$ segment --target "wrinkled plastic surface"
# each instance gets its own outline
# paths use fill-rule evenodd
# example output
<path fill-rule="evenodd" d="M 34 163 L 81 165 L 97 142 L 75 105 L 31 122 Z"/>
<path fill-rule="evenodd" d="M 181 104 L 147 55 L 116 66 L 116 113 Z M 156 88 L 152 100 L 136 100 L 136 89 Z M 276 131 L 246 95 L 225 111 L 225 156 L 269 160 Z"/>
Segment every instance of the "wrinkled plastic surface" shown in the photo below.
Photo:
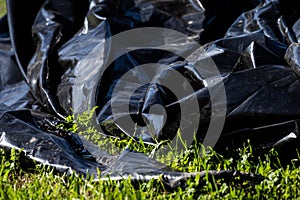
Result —
<path fill-rule="evenodd" d="M 25 1 L 7 0 L 8 16 L 1 19 L 0 28 L 0 134 L 0 145 L 4 147 L 23 149 L 30 158 L 53 166 L 62 171 L 74 170 L 79 173 L 97 174 L 98 167 L 103 175 L 109 175 L 117 179 L 131 175 L 136 180 L 145 180 L 164 174 L 170 187 L 178 186 L 178 181 L 196 175 L 177 172 L 143 154 L 125 150 L 119 155 L 111 155 L 85 139 L 73 133 L 56 129 L 56 123 L 73 112 L 81 113 L 97 105 L 97 119 L 105 134 L 119 137 L 125 133 L 113 119 L 111 107 L 113 87 L 123 74 L 138 65 L 149 63 L 161 63 L 172 66 L 189 80 L 190 84 L 194 86 L 200 109 L 200 124 L 197 134 L 197 139 L 202 142 L 210 120 L 211 111 L 210 98 L 207 85 L 203 84 L 203 79 L 195 74 L 195 70 L 205 58 L 211 57 L 221 73 L 220 77 L 209 77 L 221 79 L 224 83 L 227 102 L 214 102 L 227 108 L 226 121 L 221 135 L 214 149 L 224 154 L 243 145 L 249 138 L 256 154 L 264 153 L 273 147 L 277 148 L 283 160 L 290 160 L 299 146 L 298 126 L 300 115 L 300 63 L 299 59 L 300 49 L 300 3 L 296 1 L 273 1 L 203 0 L 201 5 L 195 1 L 137 0 L 119 1 L 109 0 L 105 1 L 69 0 Z M 81 62 L 91 51 L 95 51 L 100 55 L 106 53 L 107 38 L 123 31 L 140 27 L 161 27 L 175 30 L 191 37 L 204 46 L 193 52 L 193 61 L 187 65 L 179 56 L 158 50 L 135 50 L 116 59 L 102 77 L 100 71 L 104 61 L 95 56 L 89 64 Z M 160 127 L 149 116 L 146 111 L 154 104 L 166 106 L 184 102 L 186 99 L 175 99 L 161 87 L 151 89 L 141 88 L 130 102 L 132 118 L 139 124 L 143 124 L 144 119 L 148 119 L 154 127 Z M 169 106 L 167 122 L 161 131 L 154 130 L 154 138 L 165 139 L 178 131 L 178 111 L 176 106 Z M 153 133 L 149 134 L 147 127 L 141 133 L 137 133 L 136 138 L 140 136 L 151 144 Z M 171 48 L 177 48 L 184 52 L 188 52 L 192 44 L 188 42 Z M 157 81 L 168 78 L 168 73 L 161 68 L 157 73 Z M 138 78 L 147 78 L 145 74 L 136 71 Z M 234 172 L 210 172 L 216 174 L 235 174 Z M 120 108 L 127 103 L 120 101 Z M 161 38 L 151 38 L 155 41 L 161 41 Z M 121 117 L 129 114 L 120 112 Z M 191 112 L 191 116 L 198 114 Z"/>

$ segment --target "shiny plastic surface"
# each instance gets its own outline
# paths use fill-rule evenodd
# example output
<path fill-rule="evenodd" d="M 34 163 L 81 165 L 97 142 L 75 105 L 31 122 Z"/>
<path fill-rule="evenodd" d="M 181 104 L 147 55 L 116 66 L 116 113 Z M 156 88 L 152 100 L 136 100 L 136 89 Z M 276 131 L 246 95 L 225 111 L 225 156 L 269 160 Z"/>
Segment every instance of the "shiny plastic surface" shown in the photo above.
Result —
<path fill-rule="evenodd" d="M 73 113 L 78 114 L 97 106 L 96 118 L 104 134 L 116 137 L 131 136 L 129 132 L 121 127 L 122 118 L 129 115 L 135 123 L 144 128 L 132 137 L 138 141 L 141 136 L 146 143 L 152 143 L 156 140 L 171 139 L 178 130 L 181 119 L 188 127 L 188 118 L 200 115 L 196 138 L 202 143 L 212 114 L 209 88 L 218 87 L 217 81 L 223 81 L 226 94 L 226 101 L 218 101 L 213 103 L 226 108 L 225 124 L 214 148 L 219 152 L 225 154 L 232 149 L 240 148 L 249 138 L 255 154 L 261 154 L 273 147 L 277 148 L 283 160 L 290 160 L 299 146 L 298 124 L 300 117 L 300 63 L 299 59 L 300 17 L 300 3 L 296 1 L 256 1 L 220 0 L 208 1 L 128 0 L 124 1 L 106 0 L 51 0 L 34 2 L 27 1 L 7 0 L 8 16 L 0 21 L 0 51 L 0 145 L 4 147 L 23 149 L 30 158 L 53 166 L 62 171 L 74 170 L 83 174 L 89 173 L 96 174 L 99 167 L 104 178 L 108 174 L 116 179 L 129 175 L 138 180 L 148 180 L 162 174 L 170 178 L 165 183 L 171 187 L 181 186 L 175 181 L 196 175 L 177 172 L 143 154 L 126 150 L 119 155 L 112 155 L 76 134 L 58 129 L 55 125 L 60 120 Z M 139 49 L 126 53 L 115 59 L 103 73 L 106 54 L 113 57 L 118 55 L 118 45 L 109 42 L 108 38 L 124 31 L 142 27 L 159 27 L 175 30 L 193 38 L 192 42 L 186 41 L 173 41 L 171 35 L 152 37 L 153 42 L 182 53 L 190 58 L 188 64 L 180 56 L 162 50 L 150 49 Z M 128 102 L 113 95 L 113 90 L 120 78 L 131 70 L 139 80 L 151 78 L 149 74 L 155 74 L 155 79 L 148 85 L 138 88 L 130 100 L 130 114 L 121 110 Z M 165 88 L 158 84 L 172 78 L 172 71 L 167 69 L 174 69 L 188 80 L 194 91 L 192 94 L 178 98 Z M 212 81 L 208 83 L 198 74 L 196 69 L 201 68 L 206 58 L 211 58 L 220 72 L 220 76 L 206 75 Z M 180 116 L 180 108 L 177 104 L 189 104 L 191 95 L 197 99 L 199 110 L 192 111 L 186 116 Z M 165 124 L 161 124 L 165 117 L 161 114 L 149 115 L 149 108 L 154 105 L 165 106 L 168 117 Z M 160 67 L 147 72 L 139 71 L 134 67 L 149 63 L 157 63 L 171 68 Z M 135 80 L 130 79 L 121 84 L 134 88 Z M 194 41 L 200 42 L 202 46 L 193 50 Z M 184 90 L 185 84 L 178 81 L 178 87 Z M 142 40 L 145 35 L 141 35 L 135 40 Z M 110 107 L 117 100 L 117 107 Z M 225 174 L 234 172 L 219 172 Z M 211 172 L 212 176 L 218 172 Z"/>

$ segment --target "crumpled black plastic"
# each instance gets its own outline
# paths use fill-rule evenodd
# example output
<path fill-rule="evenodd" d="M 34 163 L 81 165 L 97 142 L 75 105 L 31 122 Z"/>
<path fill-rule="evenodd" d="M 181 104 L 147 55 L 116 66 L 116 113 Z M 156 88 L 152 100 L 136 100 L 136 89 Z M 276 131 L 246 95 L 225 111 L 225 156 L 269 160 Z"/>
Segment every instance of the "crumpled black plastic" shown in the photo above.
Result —
<path fill-rule="evenodd" d="M 201 142 L 205 136 L 211 116 L 209 92 L 202 79 L 193 72 L 205 58 L 211 57 L 222 74 L 218 77 L 211 77 L 224 81 L 227 102 L 215 102 L 227 107 L 226 121 L 221 135 L 214 149 L 223 154 L 242 146 L 249 138 L 255 154 L 263 154 L 273 147 L 279 151 L 282 159 L 287 161 L 294 157 L 299 144 L 298 127 L 300 111 L 299 57 L 300 25 L 300 5 L 299 1 L 217 0 L 203 0 L 201 6 L 198 1 L 138 0 L 117 1 L 113 0 L 69 0 L 25 1 L 7 0 L 8 14 L 0 20 L 0 134 L 0 145 L 4 147 L 23 149 L 30 158 L 55 167 L 61 171 L 74 171 L 84 174 L 97 174 L 97 168 L 101 169 L 101 174 L 117 179 L 130 175 L 137 180 L 146 180 L 164 174 L 167 185 L 171 187 L 181 186 L 178 181 L 195 175 L 175 171 L 143 154 L 127 150 L 116 156 L 108 153 L 80 136 L 57 128 L 56 123 L 74 112 L 81 113 L 91 108 L 91 103 L 97 105 L 97 119 L 105 134 L 120 137 L 125 134 L 113 120 L 111 108 L 113 87 L 123 74 L 139 65 L 150 63 L 160 63 L 171 66 L 187 78 L 194 87 L 199 104 L 201 117 L 197 138 Z M 111 36 L 124 31 L 141 27 L 161 27 L 175 30 L 192 37 L 204 46 L 193 52 L 194 58 L 193 63 L 186 63 L 181 57 L 161 50 L 141 49 L 126 54 L 116 59 L 102 76 L 101 72 L 102 60 L 93 57 L 94 65 L 87 65 L 81 62 L 95 48 L 99 54 L 107 53 L 105 41 Z M 147 112 L 152 105 L 157 103 L 164 106 L 172 105 L 185 100 L 173 98 L 165 88 L 154 87 L 149 91 L 146 86 L 137 91 L 131 102 L 131 115 L 137 124 L 143 125 L 148 117 Z M 161 131 L 154 132 L 154 136 L 159 139 L 170 139 L 178 127 L 178 106 L 169 106 L 167 122 Z M 142 134 L 137 132 L 136 138 L 142 137 L 146 141 L 151 143 L 153 134 L 148 134 L 147 125 Z M 189 54 L 190 44 L 185 43 L 174 47 Z M 164 79 L 167 72 L 163 69 L 157 72 L 159 79 Z M 231 171 L 223 173 L 231 176 L 236 173 Z M 121 117 L 129 114 L 120 112 Z M 161 40 L 154 37 L 152 41 Z M 96 87 L 96 93 L 91 92 Z"/>

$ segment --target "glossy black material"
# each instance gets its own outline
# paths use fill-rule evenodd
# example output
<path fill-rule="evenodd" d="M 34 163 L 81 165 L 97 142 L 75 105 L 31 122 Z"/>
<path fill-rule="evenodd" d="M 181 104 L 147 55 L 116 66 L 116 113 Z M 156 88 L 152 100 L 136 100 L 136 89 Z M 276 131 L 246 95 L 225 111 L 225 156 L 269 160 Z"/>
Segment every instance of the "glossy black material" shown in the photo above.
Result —
<path fill-rule="evenodd" d="M 117 179 L 131 175 L 138 180 L 147 180 L 163 173 L 167 178 L 166 184 L 172 187 L 181 186 L 175 181 L 196 175 L 177 172 L 143 154 L 126 150 L 119 155 L 110 155 L 82 137 L 56 128 L 57 122 L 70 114 L 83 112 L 95 105 L 98 105 L 96 116 L 104 134 L 120 137 L 128 134 L 113 119 L 111 106 L 113 102 L 112 91 L 121 76 L 132 69 L 140 79 L 147 78 L 147 74 L 134 71 L 135 66 L 150 63 L 159 63 L 170 66 L 185 77 L 192 86 L 200 108 L 200 125 L 197 134 L 198 140 L 203 141 L 210 119 L 211 105 L 208 87 L 195 71 L 206 57 L 211 57 L 220 72 L 220 77 L 208 77 L 224 81 L 226 100 L 215 104 L 227 107 L 226 121 L 220 138 L 214 148 L 225 155 L 228 151 L 241 147 L 249 138 L 253 146 L 254 153 L 261 154 L 274 147 L 280 152 L 283 160 L 287 161 L 293 157 L 295 150 L 299 147 L 300 91 L 300 50 L 299 46 L 300 36 L 300 5 L 298 1 L 218 0 L 210 1 L 203 0 L 201 5 L 193 1 L 149 0 L 145 1 L 135 0 L 118 1 L 112 0 L 65 0 L 25 1 L 7 0 L 8 15 L 0 20 L 0 145 L 6 147 L 24 149 L 29 158 L 54 166 L 61 171 L 73 170 L 83 174 L 89 173 L 96 174 L 99 167 L 103 176 L 108 174 Z M 140 49 L 125 54 L 115 60 L 102 75 L 103 61 L 101 55 L 107 54 L 107 38 L 123 31 L 143 27 L 161 27 L 175 30 L 193 38 L 203 46 L 193 52 L 193 62 L 187 63 L 179 56 L 162 50 Z M 157 76 L 152 85 L 139 88 L 130 101 L 130 116 L 138 125 L 143 126 L 147 120 L 151 122 L 153 127 L 160 127 L 148 115 L 149 108 L 156 103 L 167 108 L 168 119 L 161 131 L 155 130 L 151 135 L 147 127 L 134 138 L 142 137 L 146 142 L 153 143 L 152 136 L 158 139 L 169 139 L 177 132 L 179 121 L 186 119 L 180 115 L 179 103 L 190 103 L 185 98 L 177 99 L 168 89 L 159 85 L 160 81 L 168 79 L 170 74 L 164 67 L 154 72 Z M 186 42 L 180 46 L 173 42 L 166 44 L 189 55 L 192 43 Z M 100 57 L 93 57 L 89 66 L 82 62 L 94 49 Z M 120 110 L 127 102 L 119 101 L 119 119 L 128 114 Z M 159 42 L 163 38 L 153 37 L 153 42 Z M 112 56 L 118 49 L 110 49 Z M 127 81 L 129 88 L 135 81 Z M 191 112 L 189 117 L 199 114 Z"/>

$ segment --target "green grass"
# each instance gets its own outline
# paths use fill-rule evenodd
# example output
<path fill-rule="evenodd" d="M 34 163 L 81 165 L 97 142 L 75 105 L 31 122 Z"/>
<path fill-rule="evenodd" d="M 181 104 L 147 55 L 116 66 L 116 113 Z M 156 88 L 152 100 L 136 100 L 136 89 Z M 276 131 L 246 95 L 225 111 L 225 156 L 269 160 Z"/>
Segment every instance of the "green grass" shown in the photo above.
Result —
<path fill-rule="evenodd" d="M 186 181 L 186 188 L 178 188 L 173 191 L 169 190 L 162 184 L 161 180 L 154 180 L 140 184 L 132 183 L 130 179 L 119 181 L 92 181 L 92 177 L 86 179 L 75 174 L 68 176 L 56 173 L 51 169 L 38 164 L 34 165 L 24 162 L 24 155 L 14 150 L 9 153 L 3 150 L 0 151 L 1 160 L 0 175 L 0 198 L 3 199 L 221 199 L 299 199 L 300 195 L 300 172 L 299 168 L 294 166 L 280 167 L 271 161 L 275 154 L 271 153 L 263 159 L 254 162 L 250 146 L 247 146 L 239 151 L 239 160 L 227 159 L 213 152 L 207 154 L 202 158 L 194 156 L 198 149 L 194 148 L 183 155 L 182 159 L 176 159 L 174 165 L 186 171 L 220 169 L 235 169 L 243 171 L 261 174 L 266 178 L 260 184 L 252 185 L 247 181 L 237 178 L 229 182 L 223 179 L 217 180 L 211 180 L 205 177 L 202 179 L 197 178 Z"/>
<path fill-rule="evenodd" d="M 6 4 L 5 0 L 0 0 L 0 17 L 4 15 L 6 12 Z"/>
<path fill-rule="evenodd" d="M 0 172 L 0 199 L 300 199 L 300 169 L 292 163 L 285 167 L 281 167 L 276 152 L 272 151 L 260 159 L 253 156 L 251 145 L 247 144 L 242 148 L 236 151 L 235 155 L 235 159 L 231 157 L 226 158 L 211 150 L 209 153 L 202 152 L 201 146 L 195 144 L 185 151 L 173 155 L 159 156 L 156 158 L 164 163 L 168 163 L 172 168 L 186 172 L 192 172 L 214 170 L 238 170 L 244 172 L 259 174 L 265 178 L 261 183 L 257 184 L 238 176 L 231 180 L 225 179 L 211 179 L 206 176 L 202 178 L 198 177 L 186 181 L 186 188 L 179 187 L 173 190 L 168 189 L 163 183 L 161 179 L 137 184 L 129 179 L 118 181 L 93 181 L 92 177 L 85 178 L 75 174 L 68 176 L 64 174 L 58 174 L 52 169 L 39 164 L 35 164 L 26 159 L 23 154 L 15 150 L 9 151 L 0 150 L 0 157 L 1 161 Z M 116 150 L 107 144 L 113 142 L 118 148 L 129 147 L 137 151 L 146 153 L 150 153 L 154 149 L 142 143 L 132 142 L 134 141 L 129 139 L 115 139 L 107 138 L 103 140 L 92 127 L 90 121 L 91 113 L 86 113 L 75 119 L 71 115 L 65 124 L 59 126 L 78 132 L 97 144 L 102 148 L 106 149 L 112 153 Z"/>

